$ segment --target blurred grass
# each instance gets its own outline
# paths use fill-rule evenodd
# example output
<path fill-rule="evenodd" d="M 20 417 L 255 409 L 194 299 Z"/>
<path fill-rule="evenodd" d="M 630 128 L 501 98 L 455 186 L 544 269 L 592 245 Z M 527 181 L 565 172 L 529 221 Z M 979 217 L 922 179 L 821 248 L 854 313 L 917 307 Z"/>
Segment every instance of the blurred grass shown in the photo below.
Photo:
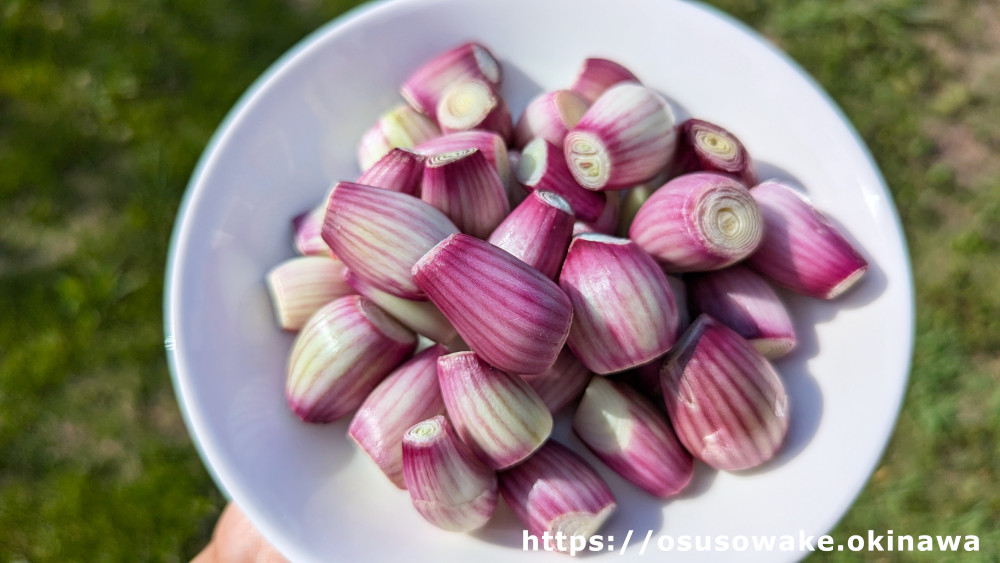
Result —
<path fill-rule="evenodd" d="M 224 501 L 203 469 L 177 411 L 163 352 L 162 281 L 169 234 L 186 182 L 211 133 L 246 87 L 291 45 L 354 3 L 307 0 L 209 1 L 7 0 L 0 4 L 0 412 L 0 560 L 187 560 L 204 544 Z M 871 529 L 920 534 L 978 534 L 984 561 L 997 556 L 1000 541 L 1000 357 L 1000 29 L 1000 8 L 991 1 L 842 0 L 717 0 L 710 2 L 749 24 L 787 51 L 829 91 L 864 137 L 887 178 L 908 235 L 917 286 L 917 340 L 910 387 L 896 432 L 877 472 L 834 534 L 839 539 Z M 869 560 L 903 560 L 889 553 Z M 925 560 L 949 560 L 939 552 Z"/>

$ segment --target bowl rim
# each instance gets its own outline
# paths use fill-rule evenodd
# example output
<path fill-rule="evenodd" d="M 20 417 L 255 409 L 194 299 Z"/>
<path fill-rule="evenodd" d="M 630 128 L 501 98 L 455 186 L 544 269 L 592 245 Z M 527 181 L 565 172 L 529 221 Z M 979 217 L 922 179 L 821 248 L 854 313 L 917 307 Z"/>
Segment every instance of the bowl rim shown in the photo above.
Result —
<path fill-rule="evenodd" d="M 174 327 L 180 312 L 175 308 L 181 273 L 181 252 L 190 235 L 192 210 L 208 188 L 204 178 L 235 126 L 267 88 L 284 74 L 290 65 L 330 36 L 345 32 L 401 5 L 412 7 L 436 3 L 440 0 L 373 0 L 356 6 L 320 26 L 297 42 L 267 67 L 240 96 L 210 137 L 194 167 L 178 207 L 171 233 L 165 268 L 163 301 L 164 321 L 164 345 L 172 382 L 178 405 L 192 442 L 205 468 L 218 488 L 228 500 L 246 496 L 237 483 L 213 462 L 214 455 L 197 430 L 203 423 L 201 416 L 189 408 L 191 391 L 184 358 L 175 345 Z M 909 327 L 902 336 L 906 352 L 900 392 L 892 406 L 892 424 L 885 429 L 885 438 L 863 481 L 855 486 L 852 494 L 844 498 L 834 517 L 824 528 L 829 531 L 845 516 L 860 494 L 884 455 L 897 424 L 910 379 L 916 331 L 913 269 L 904 229 L 887 183 L 870 150 L 852 123 L 826 90 L 788 54 L 766 39 L 760 32 L 718 8 L 700 2 L 684 0 L 684 4 L 706 13 L 741 32 L 760 44 L 806 82 L 807 86 L 835 113 L 874 174 L 880 189 L 886 194 L 888 201 L 886 217 L 900 246 L 906 277 L 901 286 L 908 307 L 900 325 Z M 252 504 L 240 505 L 247 516 L 282 553 L 294 560 L 309 558 L 300 548 L 268 533 L 274 516 L 260 511 Z"/>

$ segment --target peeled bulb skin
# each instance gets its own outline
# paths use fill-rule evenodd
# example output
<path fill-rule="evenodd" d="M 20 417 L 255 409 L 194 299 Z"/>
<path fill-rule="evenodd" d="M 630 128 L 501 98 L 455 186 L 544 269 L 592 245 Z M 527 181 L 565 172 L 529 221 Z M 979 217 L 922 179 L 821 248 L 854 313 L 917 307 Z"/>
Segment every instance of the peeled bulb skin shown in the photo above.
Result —
<path fill-rule="evenodd" d="M 394 148 L 375 163 L 356 180 L 358 184 L 376 187 L 419 197 L 420 181 L 424 166 L 425 157 L 415 152 L 400 148 Z"/>
<path fill-rule="evenodd" d="M 674 151 L 676 140 L 675 116 L 669 104 L 656 92 L 633 82 L 623 82 L 609 88 L 593 103 L 574 128 L 564 138 L 563 147 L 566 160 L 575 178 L 583 187 L 594 190 L 624 189 L 652 178 L 667 165 Z"/>
<path fill-rule="evenodd" d="M 549 409 L 551 413 L 555 414 L 578 398 L 583 392 L 594 375 L 572 353 L 568 347 L 564 347 L 556 361 L 550 369 L 544 373 L 536 375 L 523 375 L 522 377 L 537 393 Z"/>
<path fill-rule="evenodd" d="M 286 384 L 286 398 L 293 411 L 305 422 L 325 423 L 334 421 L 346 415 L 362 403 L 370 391 L 415 349 L 417 341 L 415 334 L 390 317 L 379 307 L 361 296 L 351 295 L 336 300 L 317 311 L 300 331 L 293 345 L 289 359 Z"/>
<path fill-rule="evenodd" d="M 285 330 L 298 331 L 318 309 L 337 298 L 354 293 L 353 289 L 344 281 L 343 276 L 346 269 L 342 262 L 336 259 L 320 256 L 301 256 L 284 261 L 268 273 L 266 280 L 279 323 Z"/>
<path fill-rule="evenodd" d="M 598 58 L 588 58 L 582 64 L 570 89 L 578 93 L 585 99 L 591 102 L 595 101 L 610 87 L 623 82 L 640 82 L 634 73 L 619 63 L 608 59 Z"/>
<path fill-rule="evenodd" d="M 485 239 L 510 212 L 508 197 L 501 180 L 495 169 L 479 149 L 472 148 L 463 150 L 436 154 L 427 159 L 421 183 L 421 199 L 438 209 L 448 217 L 461 232 Z"/>
<path fill-rule="evenodd" d="M 638 392 L 624 384 L 612 382 L 609 378 L 596 377 L 592 379 L 575 413 L 573 427 L 576 433 L 598 458 L 620 475 L 649 493 L 662 498 L 674 496 L 687 486 L 693 476 L 693 463 L 691 455 L 681 446 L 662 411 Z"/>
<path fill-rule="evenodd" d="M 538 394 L 520 377 L 501 371 L 486 363 L 473 352 L 457 352 L 438 358 L 438 377 L 445 406 L 459 436 L 481 459 L 493 468 L 501 469 L 515 465 L 530 456 L 550 435 L 553 423 L 552 415 Z"/>
<path fill-rule="evenodd" d="M 476 130 L 470 130 L 443 135 L 417 145 L 413 150 L 422 155 L 430 157 L 437 154 L 471 149 L 476 148 L 482 153 L 496 170 L 505 188 L 509 190 L 511 179 L 511 171 L 512 167 L 507 146 L 501 136 L 492 131 Z"/>
<path fill-rule="evenodd" d="M 425 62 L 413 71 L 400 88 L 401 96 L 416 110 L 435 119 L 437 106 L 444 93 L 452 84 L 467 79 L 481 79 L 494 86 L 498 86 L 502 78 L 502 67 L 492 53 L 484 46 L 478 43 L 470 42 L 437 54 Z"/>
<path fill-rule="evenodd" d="M 409 149 L 434 137 L 440 136 L 441 132 L 437 125 L 427 117 L 418 113 L 408 106 L 401 105 L 381 115 L 376 122 L 362 137 L 358 146 L 358 161 L 361 171 L 366 172 L 381 159 L 395 148 Z"/>
<path fill-rule="evenodd" d="M 459 230 L 446 215 L 431 205 L 410 195 L 348 182 L 338 182 L 330 193 L 322 231 L 323 239 L 351 271 L 383 291 L 408 299 L 426 299 L 415 283 L 411 273 L 412 266 L 429 250 L 449 235 Z"/>
<path fill-rule="evenodd" d="M 772 458 L 778 451 L 787 433 L 789 420 L 788 399 L 783 384 L 772 366 L 753 346 L 735 332 L 709 316 L 701 314 L 662 363 L 661 380 L 665 405 L 681 443 L 697 458 L 714 468 L 729 471 L 739 471 L 758 466 Z"/>
<path fill-rule="evenodd" d="M 748 265 L 779 285 L 797 293 L 821 299 L 834 299 L 856 284 L 868 270 L 868 263 L 862 255 L 832 223 L 803 196 L 787 184 L 772 180 L 757 185 L 750 192 L 760 207 L 764 225 L 764 238 L 758 251 L 749 258 Z"/>
<path fill-rule="evenodd" d="M 414 507 L 429 522 L 447 531 L 466 532 L 482 527 L 491 517 L 498 503 L 498 480 L 495 472 L 483 464 L 455 434 L 444 416 L 439 415 L 422 422 L 417 423 L 407 430 L 402 439 L 402 454 L 403 476 Z"/>
<path fill-rule="evenodd" d="M 321 232 L 326 209 L 325 203 L 320 205 L 293 218 L 292 223 L 292 228 L 294 232 L 294 246 L 297 253 L 303 256 L 313 256 L 336 257 L 322 237 Z"/>
<path fill-rule="evenodd" d="M 533 375 L 545 372 L 554 364 L 569 334 L 573 316 L 573 307 L 568 297 L 552 280 L 507 252 L 485 241 L 460 233 L 448 237 L 424 255 L 413 267 L 413 278 L 456 329 L 468 346 L 490 364 L 508 373 Z"/>
<path fill-rule="evenodd" d="M 513 133 L 513 125 L 510 111 L 503 97 L 488 82 L 481 80 L 468 80 L 449 87 L 444 93 L 438 104 L 436 114 L 440 128 L 445 134 L 471 130 L 485 130 L 495 132 L 507 142 L 511 140 Z"/>
<path fill-rule="evenodd" d="M 718 125 L 700 119 L 690 119 L 680 124 L 677 152 L 672 165 L 673 173 L 677 175 L 697 171 L 707 171 L 730 174 L 747 186 L 756 185 L 756 175 L 753 162 L 744 146 L 735 135 Z"/>
<path fill-rule="evenodd" d="M 516 124 L 514 142 L 516 147 L 523 147 L 534 138 L 543 138 L 554 145 L 561 146 L 565 136 L 578 122 L 589 106 L 589 102 L 580 94 L 571 90 L 558 90 L 544 93 L 531 100 Z"/>
<path fill-rule="evenodd" d="M 562 444 L 549 439 L 537 452 L 522 463 L 500 472 L 500 492 L 506 502 L 530 534 L 540 537 L 561 534 L 566 538 L 581 537 L 586 540 L 595 534 L 617 508 L 615 497 L 606 483 L 594 469 L 580 456 Z"/>
<path fill-rule="evenodd" d="M 789 313 L 777 294 L 764 278 L 741 263 L 721 270 L 699 273 L 686 276 L 692 304 L 696 310 L 709 314 L 744 337 L 768 358 L 773 359 L 783 356 L 792 350 L 796 343 L 795 331 Z"/>
<path fill-rule="evenodd" d="M 668 272 L 692 272 L 719 269 L 733 264 L 748 257 L 759 247 L 765 231 L 757 204 L 745 186 L 728 176 L 716 173 L 700 172 L 680 176 L 669 181 L 654 192 L 638 210 L 629 229 L 629 237 L 662 264 Z"/>
<path fill-rule="evenodd" d="M 541 190 L 554 192 L 565 198 L 573 210 L 574 214 L 579 220 L 589 222 L 597 221 L 604 213 L 608 204 L 608 198 L 606 194 L 585 189 L 574 178 L 566 163 L 563 151 L 557 146 L 542 138 L 537 138 L 527 143 L 522 150 L 516 171 L 518 181 L 527 188 L 533 191 Z"/>
<path fill-rule="evenodd" d="M 444 406 L 437 378 L 437 359 L 448 352 L 442 345 L 435 345 L 424 350 L 397 368 L 370 393 L 356 413 L 349 427 L 348 434 L 375 462 L 387 477 L 399 488 L 405 488 L 402 457 L 402 441 L 407 429 L 423 420 L 444 413 Z"/>
<path fill-rule="evenodd" d="M 678 318 L 677 307 L 667 278 L 655 261 L 630 240 L 596 233 L 584 233 L 573 238 L 560 277 L 560 285 L 573 304 L 574 318 L 568 341 L 569 346 L 584 365 L 597 374 L 607 374 L 632 368 L 650 361 L 666 352 L 675 342 Z"/>
<path fill-rule="evenodd" d="M 565 257 L 571 239 L 574 220 L 573 210 L 565 198 L 553 192 L 541 191 L 534 191 L 497 226 L 487 240 L 491 243 L 503 249 L 553 280 L 557 277 Z"/>

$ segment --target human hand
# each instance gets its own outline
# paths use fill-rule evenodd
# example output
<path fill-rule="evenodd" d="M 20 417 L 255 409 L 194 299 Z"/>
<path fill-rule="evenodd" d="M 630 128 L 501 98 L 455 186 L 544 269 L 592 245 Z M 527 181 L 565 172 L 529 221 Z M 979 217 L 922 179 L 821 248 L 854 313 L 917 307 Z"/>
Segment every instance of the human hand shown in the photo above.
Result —
<path fill-rule="evenodd" d="M 224 510 L 216 524 L 212 538 L 202 551 L 193 559 L 191 563 L 288 563 L 286 559 L 265 539 L 236 504 L 230 502 Z"/>

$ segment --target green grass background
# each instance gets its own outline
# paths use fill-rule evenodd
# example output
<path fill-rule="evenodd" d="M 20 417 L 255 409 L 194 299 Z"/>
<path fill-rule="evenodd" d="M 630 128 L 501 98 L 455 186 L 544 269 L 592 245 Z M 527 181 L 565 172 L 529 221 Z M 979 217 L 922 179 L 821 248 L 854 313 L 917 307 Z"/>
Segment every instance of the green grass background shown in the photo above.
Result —
<path fill-rule="evenodd" d="M 176 406 L 164 355 L 161 310 L 164 266 L 171 227 L 188 178 L 214 129 L 247 86 L 290 46 L 355 2 L 306 0 L 62 0 L 0 1 L 0 561 L 170 561 L 190 559 L 203 545 L 224 502 L 198 458 Z M 917 338 L 910 386 L 893 440 L 867 487 L 833 533 L 839 539 L 871 529 L 920 534 L 978 534 L 982 560 L 996 561 L 1000 550 L 1000 356 L 1000 10 L 994 1 L 841 0 L 711 0 L 782 47 L 824 86 L 855 124 L 883 170 L 902 217 L 912 255 L 917 294 Z M 867 560 L 902 560 L 892 554 L 868 554 Z M 945 553 L 916 559 L 950 560 Z"/>

